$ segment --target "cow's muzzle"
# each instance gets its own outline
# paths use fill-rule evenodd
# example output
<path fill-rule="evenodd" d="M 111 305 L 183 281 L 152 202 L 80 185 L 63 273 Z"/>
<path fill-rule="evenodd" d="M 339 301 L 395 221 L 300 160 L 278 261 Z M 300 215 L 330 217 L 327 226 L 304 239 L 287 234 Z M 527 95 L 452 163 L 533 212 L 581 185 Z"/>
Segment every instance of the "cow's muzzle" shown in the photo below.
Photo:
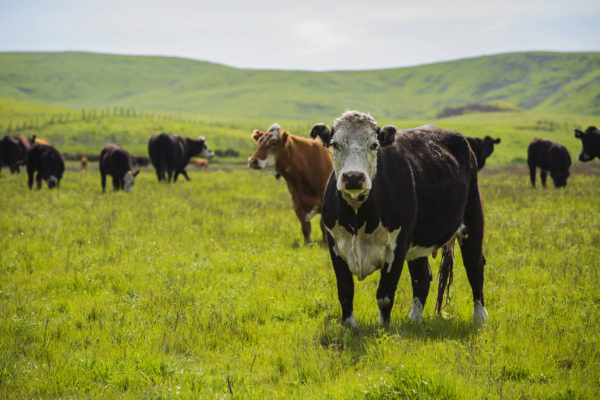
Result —
<path fill-rule="evenodd" d="M 248 167 L 254 169 L 260 169 L 264 168 L 265 162 L 265 160 L 259 160 L 259 159 L 254 157 L 250 157 L 248 160 Z"/>
<path fill-rule="evenodd" d="M 366 187 L 366 175 L 361 172 L 352 171 L 348 171 L 350 172 L 343 173 L 341 180 L 343 190 L 350 191 L 363 191 Z"/>

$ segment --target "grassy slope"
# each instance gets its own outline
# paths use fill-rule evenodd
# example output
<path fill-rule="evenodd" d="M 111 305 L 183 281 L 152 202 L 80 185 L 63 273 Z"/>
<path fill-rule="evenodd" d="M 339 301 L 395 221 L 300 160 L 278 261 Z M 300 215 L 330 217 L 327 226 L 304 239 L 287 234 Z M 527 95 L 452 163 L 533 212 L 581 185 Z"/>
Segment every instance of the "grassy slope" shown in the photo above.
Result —
<path fill-rule="evenodd" d="M 233 392 L 235 398 L 482 398 L 591 399 L 600 396 L 600 300 L 597 289 L 600 282 L 596 257 L 600 242 L 598 202 L 600 183 L 597 163 L 585 167 L 595 175 L 574 173 L 566 190 L 530 189 L 526 174 L 482 171 L 481 186 L 486 212 L 486 299 L 491 321 L 483 330 L 474 329 L 469 321 L 473 303 L 459 256 L 446 320 L 435 317 L 432 300 L 426 306 L 422 325 L 407 322 L 411 295 L 407 271 L 401 279 L 389 329 L 379 330 L 375 298 L 377 274 L 356 285 L 355 310 L 359 328 L 355 333 L 340 327 L 334 276 L 326 249 L 320 246 L 301 246 L 300 227 L 292 212 L 285 186 L 266 174 L 242 169 L 234 172 L 192 173 L 192 182 L 159 186 L 150 172 L 140 175 L 132 192 L 101 194 L 97 170 L 67 171 L 60 190 L 27 191 L 24 175 L 0 175 L 0 308 L 0 397 L 147 397 L 222 398 Z"/>
<path fill-rule="evenodd" d="M 34 135 L 49 139 L 60 151 L 73 154 L 98 154 L 103 145 L 109 143 L 118 143 L 136 155 L 146 154 L 148 138 L 153 134 L 168 131 L 190 137 L 205 136 L 212 149 L 232 148 L 241 153 L 237 161 L 242 162 L 253 152 L 255 145 L 249 137 L 254 128 L 266 129 L 274 120 L 265 118 L 220 120 L 216 118 L 198 118 L 185 114 L 160 113 L 131 116 L 100 115 L 103 110 L 97 110 L 96 116 L 83 119 L 80 111 L 43 106 L 12 100 L 0 99 L 0 136 L 7 126 L 15 127 L 31 123 L 39 127 L 26 128 L 19 132 L 29 136 Z M 510 112 L 512 113 L 474 114 L 435 120 L 393 120 L 375 115 L 380 125 L 395 124 L 399 129 L 432 123 L 444 128 L 457 130 L 465 135 L 479 137 L 487 135 L 501 138 L 502 142 L 486 163 L 487 167 L 501 166 L 517 163 L 524 164 L 527 146 L 534 137 L 541 137 L 558 141 L 568 148 L 574 161 L 581 149 L 581 142 L 573 137 L 573 129 L 599 123 L 591 116 L 541 114 L 529 112 Z M 307 136 L 314 121 L 278 120 L 283 127 L 300 136 Z M 58 115 L 69 115 L 62 122 L 58 122 Z M 332 123 L 333 115 L 322 121 Z M 56 122 L 51 125 L 43 125 L 54 118 Z"/>
<path fill-rule="evenodd" d="M 320 72 L 242 70 L 209 63 L 177 58 L 121 56 L 80 53 L 0 53 L 0 96 L 30 101 L 66 106 L 73 108 L 121 105 L 140 109 L 169 110 L 194 113 L 198 115 L 240 118 L 266 118 L 323 120 L 339 114 L 349 107 L 391 119 L 431 118 L 445 107 L 477 103 L 503 102 L 525 109 L 555 113 L 600 114 L 599 81 L 600 53 L 517 53 L 475 58 L 408 68 L 366 71 Z"/>

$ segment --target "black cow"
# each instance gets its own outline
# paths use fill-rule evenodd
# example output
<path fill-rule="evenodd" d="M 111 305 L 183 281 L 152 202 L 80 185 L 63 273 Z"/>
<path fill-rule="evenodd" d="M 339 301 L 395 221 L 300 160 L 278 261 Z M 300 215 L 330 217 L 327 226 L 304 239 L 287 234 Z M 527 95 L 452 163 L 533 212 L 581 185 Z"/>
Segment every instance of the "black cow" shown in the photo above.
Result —
<path fill-rule="evenodd" d="M 133 167 L 143 167 L 148 166 L 149 162 L 149 158 L 144 156 L 134 156 L 130 157 L 132 158 Z"/>
<path fill-rule="evenodd" d="M 200 137 L 196 140 L 182 137 L 168 133 L 162 133 L 157 135 L 153 135 L 149 141 L 148 148 L 150 159 L 155 168 L 159 182 L 165 180 L 171 182 L 172 175 L 174 172 L 173 182 L 176 182 L 179 174 L 183 174 L 187 181 L 190 181 L 185 168 L 191 158 L 197 155 L 203 158 L 209 159 L 213 157 L 213 153 L 208 149 L 205 137 Z M 165 176 L 165 171 L 168 176 L 166 180 Z"/>
<path fill-rule="evenodd" d="M 24 165 L 26 161 L 27 152 L 30 146 L 30 141 L 26 136 L 19 134 L 5 136 L 0 141 L 0 171 L 3 164 L 9 167 L 11 173 L 16 173 L 20 172 L 20 165 Z"/>
<path fill-rule="evenodd" d="M 135 177 L 139 174 L 139 170 L 133 173 L 133 165 L 131 156 L 126 150 L 119 146 L 114 144 L 110 144 L 103 147 L 100 154 L 99 164 L 99 168 L 101 175 L 101 183 L 103 192 L 105 191 L 106 181 L 106 176 L 109 175 L 112 177 L 114 191 L 121 189 L 127 192 L 129 192 L 134 183 Z"/>
<path fill-rule="evenodd" d="M 583 145 L 582 151 L 579 156 L 579 161 L 586 162 L 591 160 L 596 157 L 600 160 L 600 131 L 594 126 L 589 126 L 583 133 L 580 129 L 575 129 L 575 137 L 581 140 Z"/>
<path fill-rule="evenodd" d="M 355 111 L 348 111 L 335 121 L 333 129 L 319 123 L 312 128 L 311 136 L 319 136 L 325 145 L 333 147 L 334 172 L 330 177 L 324 197 L 322 214 L 328 234 L 327 241 L 336 276 L 343 323 L 349 327 L 355 327 L 353 308 L 354 285 L 353 274 L 361 281 L 376 270 L 382 270 L 376 297 L 380 313 L 380 325 L 388 324 L 398 281 L 406 259 L 408 263 L 413 291 L 413 301 L 409 318 L 420 321 L 432 278 L 427 256 L 441 247 L 445 248 L 442 258 L 446 279 L 441 280 L 436 309 L 441 307 L 443 292 L 451 272 L 454 240 L 458 238 L 474 301 L 473 322 L 482 323 L 487 320 L 488 313 L 484 306 L 483 286 L 485 258 L 482 253 L 484 219 L 478 184 L 476 159 L 466 139 L 457 132 L 441 129 L 430 125 L 398 132 L 394 126 L 379 127 L 371 116 Z"/>
<path fill-rule="evenodd" d="M 494 149 L 494 144 L 498 144 L 501 142 L 501 138 L 494 139 L 489 136 L 485 136 L 485 138 L 466 137 L 476 157 L 478 168 L 479 171 L 484 167 L 486 159 L 493 153 Z"/>
<path fill-rule="evenodd" d="M 37 171 L 36 178 L 37 188 L 41 190 L 42 179 L 46 181 L 48 188 L 59 187 L 65 168 L 64 160 L 61 154 L 51 146 L 40 144 L 34 144 L 29 149 L 27 153 L 27 161 L 28 183 L 29 188 L 32 190 L 34 175 Z"/>
<path fill-rule="evenodd" d="M 528 164 L 530 172 L 531 187 L 535 187 L 536 172 L 536 168 L 539 167 L 542 186 L 546 188 L 546 182 L 547 172 L 550 172 L 550 175 L 553 180 L 555 187 L 559 188 L 566 186 L 569 175 L 569 168 L 571 164 L 571 159 L 568 150 L 562 145 L 554 141 L 536 138 L 529 144 L 528 151 Z"/>

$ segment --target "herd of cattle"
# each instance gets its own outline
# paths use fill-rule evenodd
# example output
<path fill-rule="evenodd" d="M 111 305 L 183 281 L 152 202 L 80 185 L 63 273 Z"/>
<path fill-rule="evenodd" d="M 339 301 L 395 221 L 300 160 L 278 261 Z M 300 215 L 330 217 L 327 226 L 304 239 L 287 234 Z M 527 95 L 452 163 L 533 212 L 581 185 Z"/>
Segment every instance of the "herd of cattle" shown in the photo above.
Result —
<path fill-rule="evenodd" d="M 485 257 L 482 250 L 484 219 L 478 183 L 478 172 L 501 139 L 464 137 L 459 133 L 430 125 L 398 131 L 394 126 L 379 127 L 372 116 L 356 111 L 347 111 L 330 126 L 315 124 L 308 139 L 293 135 L 274 124 L 266 131 L 255 130 L 251 136 L 258 146 L 247 165 L 255 170 L 273 166 L 278 177 L 284 177 L 306 243 L 310 243 L 311 219 L 321 212 L 321 229 L 334 267 L 344 326 L 356 327 L 353 310 L 354 284 L 353 275 L 362 280 L 379 269 L 381 274 L 376 295 L 381 325 L 388 324 L 398 282 L 405 259 L 408 263 L 413 293 L 410 319 L 421 320 L 432 277 L 428 256 L 441 252 L 440 275 L 436 308 L 438 313 L 452 280 L 454 246 L 458 241 L 473 296 L 473 321 L 482 324 L 488 318 L 483 291 Z M 65 169 L 64 157 L 46 141 L 21 135 L 4 136 L 0 143 L 0 166 L 5 165 L 17 173 L 20 165 L 27 165 L 28 185 L 32 189 L 34 174 L 39 189 L 44 179 L 49 188 L 58 187 Z M 162 132 L 149 138 L 148 153 L 159 181 L 175 182 L 180 174 L 190 180 L 185 169 L 191 158 L 197 156 L 209 159 L 213 157 L 204 138 L 190 139 Z M 535 138 L 527 148 L 531 183 L 535 187 L 536 168 L 541 169 L 541 183 L 545 187 L 548 172 L 557 188 L 566 186 L 571 159 L 567 148 L 553 141 Z M 107 175 L 112 177 L 114 190 L 130 190 L 139 171 L 134 171 L 134 158 L 122 147 L 111 143 L 102 149 L 99 160 L 102 190 L 105 190 Z M 600 156 L 600 131 L 593 126 L 583 131 L 575 129 L 575 137 L 581 140 L 583 148 L 578 160 L 587 161 Z"/>
<path fill-rule="evenodd" d="M 175 182 L 180 173 L 189 181 L 185 168 L 192 157 L 199 156 L 208 159 L 212 158 L 213 154 L 208 148 L 204 136 L 197 139 L 184 138 L 168 133 L 161 133 L 150 138 L 148 146 L 149 160 L 145 157 L 133 157 L 123 148 L 115 144 L 109 144 L 103 147 L 100 154 L 99 163 L 102 190 L 105 190 L 107 175 L 112 177 L 114 190 L 120 190 L 130 191 L 139 170 L 134 172 L 134 167 L 147 165 L 150 160 L 155 168 L 159 181 Z M 34 174 L 38 189 L 42 187 L 42 180 L 46 182 L 49 188 L 59 187 L 65 168 L 64 157 L 46 140 L 17 134 L 4 137 L 0 142 L 0 171 L 3 166 L 8 166 L 12 173 L 19 172 L 22 165 L 26 165 L 28 176 L 28 185 L 31 190 L 33 185 Z M 84 155 L 81 159 L 81 165 L 85 168 L 89 161 Z"/>

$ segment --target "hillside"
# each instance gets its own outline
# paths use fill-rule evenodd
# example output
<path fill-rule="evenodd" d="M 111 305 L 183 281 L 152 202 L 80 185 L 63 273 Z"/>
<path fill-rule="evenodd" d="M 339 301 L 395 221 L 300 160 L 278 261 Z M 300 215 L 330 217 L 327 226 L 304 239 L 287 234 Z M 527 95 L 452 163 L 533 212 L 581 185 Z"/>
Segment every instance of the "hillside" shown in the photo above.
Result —
<path fill-rule="evenodd" d="M 116 106 L 148 110 L 174 111 L 221 118 L 270 118 L 304 120 L 329 120 L 349 108 L 359 109 L 385 119 L 432 118 L 448 107 L 460 107 L 472 104 L 498 104 L 545 113 L 568 113 L 600 115 L 600 53 L 515 53 L 481 57 L 414 67 L 382 70 L 320 72 L 255 70 L 239 69 L 210 63 L 178 58 L 130 56 L 68 52 L 64 53 L 0 53 L 0 97 L 73 108 L 112 107 Z"/>

